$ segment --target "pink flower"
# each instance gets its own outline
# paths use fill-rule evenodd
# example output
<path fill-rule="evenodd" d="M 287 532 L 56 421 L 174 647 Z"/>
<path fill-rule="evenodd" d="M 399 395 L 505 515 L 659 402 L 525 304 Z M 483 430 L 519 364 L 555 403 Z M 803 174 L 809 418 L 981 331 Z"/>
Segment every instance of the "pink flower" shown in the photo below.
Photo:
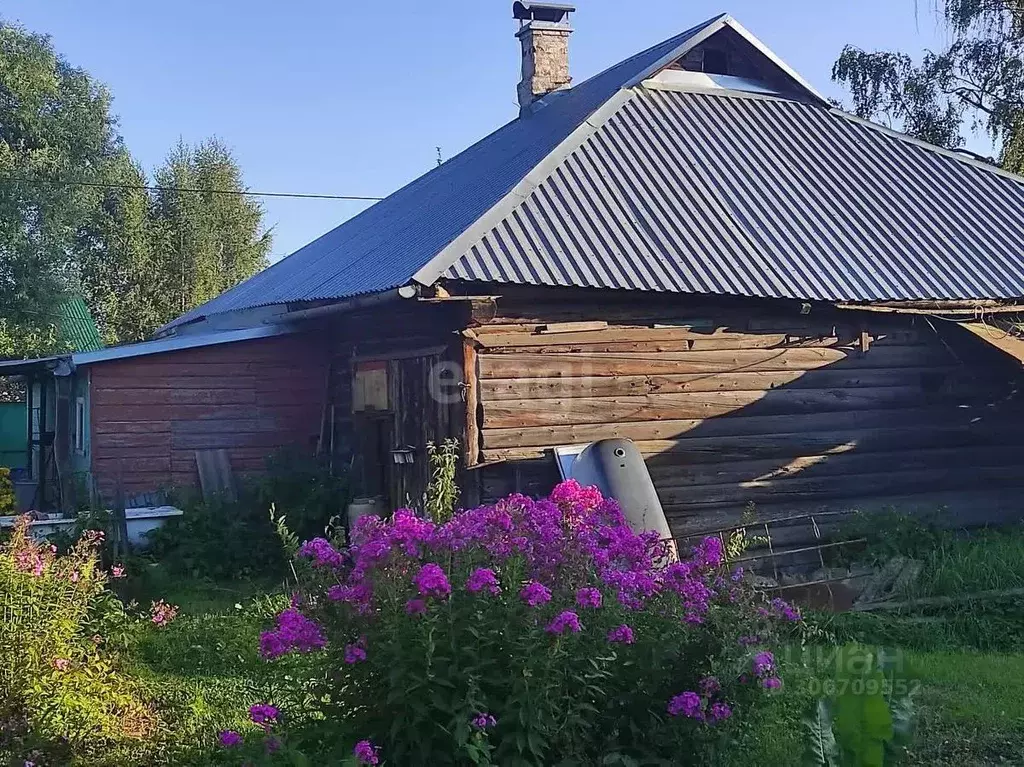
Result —
<path fill-rule="evenodd" d="M 150 619 L 153 624 L 159 627 L 164 627 L 174 620 L 180 609 L 176 606 L 170 605 L 161 600 L 152 602 L 150 611 L 151 615 Z"/>
<path fill-rule="evenodd" d="M 678 716 L 681 714 L 687 718 L 698 719 L 702 718 L 702 701 L 700 696 L 696 692 L 688 691 L 673 697 L 668 704 L 668 713 L 672 716 Z"/>
<path fill-rule="evenodd" d="M 530 581 L 520 592 L 520 597 L 529 607 L 536 607 L 551 601 L 552 596 L 551 592 L 546 586 L 536 581 Z"/>
<path fill-rule="evenodd" d="M 602 594 L 597 588 L 582 588 L 577 591 L 576 600 L 578 607 L 596 609 L 601 607 L 602 603 Z"/>
<path fill-rule="evenodd" d="M 57 658 L 53 660 L 53 664 L 56 669 L 60 671 L 65 671 L 69 668 L 70 662 L 68 659 L 62 658 Z"/>
<path fill-rule="evenodd" d="M 225 748 L 234 748 L 242 744 L 243 740 L 241 735 L 237 731 L 228 730 L 220 733 L 219 738 L 220 745 Z"/>
<path fill-rule="evenodd" d="M 625 624 L 621 625 L 608 631 L 607 640 L 611 643 L 633 644 L 635 640 L 632 628 Z"/>
<path fill-rule="evenodd" d="M 114 565 L 111 570 L 112 577 L 115 579 L 121 579 L 125 577 L 125 568 L 121 565 Z"/>
<path fill-rule="evenodd" d="M 555 618 L 546 629 L 547 633 L 557 634 L 561 634 L 568 630 L 572 633 L 578 633 L 582 630 L 578 615 L 572 611 L 564 611 Z"/>
<path fill-rule="evenodd" d="M 413 579 L 413 584 L 417 586 L 420 595 L 428 597 L 447 598 L 451 592 L 451 587 L 445 572 L 438 564 L 429 563 L 422 566 L 417 574 Z"/>
<path fill-rule="evenodd" d="M 379 765 L 379 747 L 374 746 L 370 740 L 364 740 L 357 743 L 353 750 L 353 754 L 361 765 Z"/>
<path fill-rule="evenodd" d="M 339 568 L 343 563 L 343 557 L 325 538 L 315 538 L 302 544 L 298 552 L 298 557 L 313 560 L 314 566 L 328 568 Z"/>

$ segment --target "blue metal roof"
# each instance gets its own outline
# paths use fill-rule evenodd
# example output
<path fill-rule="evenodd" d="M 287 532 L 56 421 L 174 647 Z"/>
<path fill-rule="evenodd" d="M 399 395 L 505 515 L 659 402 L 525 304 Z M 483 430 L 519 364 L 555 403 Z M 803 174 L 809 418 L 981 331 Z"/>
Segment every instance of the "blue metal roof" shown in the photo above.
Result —
<path fill-rule="evenodd" d="M 515 120 L 435 169 L 255 276 L 174 321 L 175 326 L 206 315 L 275 304 L 339 299 L 369 293 L 381 292 L 408 284 L 412 276 L 505 196 L 608 99 L 700 33 L 727 18 L 723 16 L 708 21 L 624 61 L 572 89 L 549 96 L 546 104 L 528 117 Z"/>
<path fill-rule="evenodd" d="M 532 114 L 514 121 L 372 207 L 259 274 L 172 323 L 171 327 L 203 316 L 270 305 L 338 300 L 446 278 L 520 283 L 850 301 L 1018 298 L 1024 296 L 1024 188 L 1019 178 L 830 109 L 819 94 L 730 17 L 721 15 L 635 56 L 573 88 L 547 96 Z M 655 86 L 647 79 L 726 26 L 744 39 L 790 83 L 793 100 L 723 90 L 673 89 L 669 80 Z"/>
<path fill-rule="evenodd" d="M 534 284 L 842 301 L 1011 299 L 1024 295 L 1024 180 L 817 104 L 739 93 L 703 93 L 637 88 L 627 102 L 520 203 L 492 226 L 444 274 L 450 278 Z"/>

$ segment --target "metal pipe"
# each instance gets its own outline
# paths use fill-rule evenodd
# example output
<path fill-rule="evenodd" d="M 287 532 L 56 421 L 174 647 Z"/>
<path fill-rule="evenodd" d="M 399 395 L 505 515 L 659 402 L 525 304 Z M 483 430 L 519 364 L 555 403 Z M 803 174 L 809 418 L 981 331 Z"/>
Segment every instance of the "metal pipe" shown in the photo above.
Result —
<path fill-rule="evenodd" d="M 347 313 L 389 302 L 399 299 L 410 299 L 418 295 L 418 288 L 411 286 L 403 286 L 386 292 L 364 296 L 356 296 L 334 304 L 285 313 L 264 321 L 265 324 L 284 324 Z"/>

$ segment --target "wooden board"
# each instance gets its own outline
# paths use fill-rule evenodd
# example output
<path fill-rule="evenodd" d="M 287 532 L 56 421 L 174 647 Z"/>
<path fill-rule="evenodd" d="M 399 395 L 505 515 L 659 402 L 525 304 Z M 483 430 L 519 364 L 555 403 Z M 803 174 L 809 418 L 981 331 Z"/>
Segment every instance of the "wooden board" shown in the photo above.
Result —
<path fill-rule="evenodd" d="M 826 367 L 837 369 L 878 369 L 895 367 L 948 365 L 955 362 L 946 350 L 928 346 L 915 347 L 878 347 L 865 354 L 829 348 L 761 350 L 668 352 L 651 355 L 625 353 L 536 354 L 482 355 L 481 360 L 481 374 L 483 378 L 540 378 L 705 373 L 729 373 L 767 371 L 814 370 Z"/>
<path fill-rule="evenodd" d="M 856 410 L 870 410 L 917 405 L 923 398 L 919 387 L 878 387 L 842 389 L 779 389 L 758 392 L 724 391 L 671 394 L 653 394 L 644 396 L 542 399 L 485 403 L 483 427 L 487 429 L 535 427 L 539 426 L 618 423 L 715 418 L 743 411 L 744 415 L 808 414 Z"/>
<path fill-rule="evenodd" d="M 489 402 L 562 397 L 595 397 L 688 392 L 739 391 L 763 391 L 781 387 L 826 389 L 841 388 L 911 386 L 937 388 L 960 370 L 952 366 L 849 370 L 784 371 L 667 375 L 644 375 L 605 377 L 511 378 L 482 380 L 480 394 L 482 399 Z"/>

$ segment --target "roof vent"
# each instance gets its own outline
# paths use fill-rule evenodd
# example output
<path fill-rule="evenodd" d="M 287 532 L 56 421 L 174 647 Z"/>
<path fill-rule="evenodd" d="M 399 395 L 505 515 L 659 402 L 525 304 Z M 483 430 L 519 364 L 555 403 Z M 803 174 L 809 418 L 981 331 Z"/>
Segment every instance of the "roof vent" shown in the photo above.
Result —
<path fill-rule="evenodd" d="M 576 10 L 572 5 L 519 0 L 513 4 L 513 17 L 520 21 L 520 28 L 517 35 L 522 45 L 522 79 L 518 87 L 518 92 L 521 116 L 529 115 L 532 104 L 538 99 L 554 91 L 570 87 L 571 81 L 569 70 L 569 51 L 568 38 L 573 31 L 568 22 L 569 15 Z"/>

